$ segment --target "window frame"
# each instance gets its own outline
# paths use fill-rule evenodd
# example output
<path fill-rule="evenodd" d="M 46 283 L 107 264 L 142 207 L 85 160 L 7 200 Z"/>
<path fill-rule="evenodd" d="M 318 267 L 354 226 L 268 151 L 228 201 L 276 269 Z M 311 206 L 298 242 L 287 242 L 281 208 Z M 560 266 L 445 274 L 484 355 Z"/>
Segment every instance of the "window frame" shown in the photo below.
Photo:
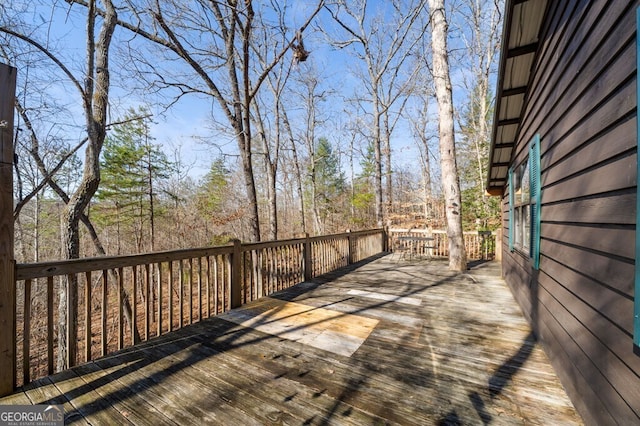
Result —
<path fill-rule="evenodd" d="M 529 143 L 528 154 L 524 160 L 509 169 L 508 177 L 509 193 L 509 248 L 511 252 L 518 252 L 528 257 L 532 263 L 533 269 L 539 269 L 540 249 L 540 216 L 541 204 L 540 138 L 537 133 Z"/>
<path fill-rule="evenodd" d="M 530 254 L 531 216 L 530 212 L 531 208 L 530 185 L 530 166 L 529 155 L 515 169 L 512 175 L 513 181 L 514 196 L 513 201 L 514 233 L 513 248 L 527 254 Z"/>

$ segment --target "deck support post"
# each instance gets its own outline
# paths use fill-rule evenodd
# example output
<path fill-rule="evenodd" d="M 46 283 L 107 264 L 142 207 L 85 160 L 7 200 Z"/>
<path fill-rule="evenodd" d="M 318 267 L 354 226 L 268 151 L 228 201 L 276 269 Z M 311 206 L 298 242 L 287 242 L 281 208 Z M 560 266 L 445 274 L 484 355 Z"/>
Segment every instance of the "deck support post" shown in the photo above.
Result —
<path fill-rule="evenodd" d="M 232 241 L 234 246 L 231 261 L 231 277 L 230 300 L 230 309 L 236 308 L 242 305 L 242 286 L 243 282 L 242 259 L 242 245 L 240 240 L 236 239 Z"/>
<path fill-rule="evenodd" d="M 303 250 L 304 268 L 304 280 L 309 281 L 313 278 L 312 267 L 312 262 L 311 243 L 310 238 L 308 233 L 306 233 L 305 238 Z"/>
<path fill-rule="evenodd" d="M 13 161 L 14 157 L 13 140 L 13 122 L 16 79 L 17 69 L 4 64 L 0 64 L 0 330 L 4 330 L 0 335 L 0 396 L 6 395 L 14 391 L 16 379 L 16 365 L 15 361 L 16 347 L 16 309 L 14 245 L 13 190 Z"/>

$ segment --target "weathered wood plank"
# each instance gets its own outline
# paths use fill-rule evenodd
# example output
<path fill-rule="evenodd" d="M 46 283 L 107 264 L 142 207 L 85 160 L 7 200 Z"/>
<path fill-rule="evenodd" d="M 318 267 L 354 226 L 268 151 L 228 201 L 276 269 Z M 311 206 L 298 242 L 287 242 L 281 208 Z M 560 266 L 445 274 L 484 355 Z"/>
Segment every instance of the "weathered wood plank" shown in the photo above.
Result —
<path fill-rule="evenodd" d="M 27 396 L 24 392 L 19 391 L 0 399 L 0 405 L 32 405 L 33 403 Z"/>
<path fill-rule="evenodd" d="M 103 401 L 113 401 L 113 407 L 132 423 L 136 425 L 146 425 L 150 426 L 165 425 L 173 425 L 177 424 L 160 411 L 161 405 L 157 405 L 157 401 L 152 398 L 147 394 L 141 394 L 128 387 L 123 385 L 118 379 L 113 380 L 109 375 L 113 373 L 113 369 L 103 369 L 94 363 L 88 363 L 78 367 L 75 371 L 84 382 L 80 389 L 93 389 Z M 93 421 L 93 415 L 87 416 Z M 117 399 L 113 395 L 121 395 Z"/>
<path fill-rule="evenodd" d="M 372 263 L 350 268 L 348 274 L 336 274 L 290 288 L 231 312 L 244 326 L 219 318 L 209 318 L 50 378 L 63 383 L 31 392 L 46 392 L 66 403 L 79 419 L 95 423 L 112 422 L 142 424 L 396 424 L 480 424 L 484 423 L 581 424 L 504 283 L 495 277 L 500 274 L 499 266 L 457 275 L 445 270 L 445 262 L 397 262 L 382 258 Z M 260 332 L 260 326 L 271 322 L 311 332 L 333 324 L 336 340 L 355 334 L 365 339 L 350 356 L 337 354 L 324 347 Z M 349 324 L 370 324 L 372 329 L 349 328 Z"/>
<path fill-rule="evenodd" d="M 20 390 L 28 397 L 32 404 L 62 404 L 65 415 L 65 424 L 73 423 L 76 424 L 89 424 L 82 416 L 81 414 L 76 411 L 74 406 L 70 404 L 69 400 L 61 393 L 59 388 L 55 384 L 55 376 L 49 376 L 35 381 L 25 386 Z"/>
<path fill-rule="evenodd" d="M 104 398 L 92 388 L 86 384 L 82 377 L 77 374 L 75 370 L 66 370 L 56 374 L 51 378 L 56 387 L 65 398 L 68 399 L 70 406 L 73 407 L 73 412 L 82 416 L 85 420 L 91 424 L 133 424 L 129 418 L 123 415 L 123 413 L 113 407 L 112 402 Z M 65 420 L 67 410 L 65 408 Z"/>
<path fill-rule="evenodd" d="M 205 388 L 208 392 L 212 391 L 227 404 L 237 410 L 245 413 L 256 420 L 261 424 L 301 424 L 308 420 L 310 413 L 308 409 L 300 408 L 295 404 L 291 404 L 292 396 L 301 391 L 298 387 L 293 394 L 285 394 L 279 389 L 275 389 L 270 385 L 268 391 L 255 393 L 256 387 L 260 388 L 274 379 L 274 377 L 263 377 L 261 381 L 255 374 L 244 378 L 241 372 L 246 372 L 248 367 L 244 365 L 241 370 L 237 369 L 237 359 L 229 358 L 223 353 L 218 353 L 200 344 L 194 342 L 193 346 L 189 346 L 188 356 L 197 358 L 198 362 L 188 364 L 179 374 Z M 187 351 L 176 351 L 171 346 L 164 345 L 153 350 L 180 364 L 187 355 Z M 282 399 L 272 398 L 273 391 L 281 393 Z M 286 402 L 286 409 L 280 406 Z"/>

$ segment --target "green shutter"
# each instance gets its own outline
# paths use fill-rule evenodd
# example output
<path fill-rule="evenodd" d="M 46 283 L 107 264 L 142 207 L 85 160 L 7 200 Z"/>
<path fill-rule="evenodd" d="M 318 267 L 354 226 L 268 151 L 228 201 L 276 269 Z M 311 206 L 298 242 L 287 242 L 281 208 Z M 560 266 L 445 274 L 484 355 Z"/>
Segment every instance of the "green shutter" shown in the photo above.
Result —
<path fill-rule="evenodd" d="M 531 226 L 530 239 L 530 255 L 533 261 L 533 268 L 539 269 L 540 251 L 540 224 L 541 220 L 540 216 L 541 206 L 541 185 L 540 180 L 541 176 L 540 163 L 540 139 L 537 133 L 531 142 L 529 152 L 530 188 L 530 196 L 531 200 L 530 211 Z"/>
<path fill-rule="evenodd" d="M 514 250 L 514 204 L 515 200 L 514 191 L 513 170 L 511 167 L 508 172 L 509 198 L 509 229 L 508 236 L 509 250 L 512 251 Z"/>

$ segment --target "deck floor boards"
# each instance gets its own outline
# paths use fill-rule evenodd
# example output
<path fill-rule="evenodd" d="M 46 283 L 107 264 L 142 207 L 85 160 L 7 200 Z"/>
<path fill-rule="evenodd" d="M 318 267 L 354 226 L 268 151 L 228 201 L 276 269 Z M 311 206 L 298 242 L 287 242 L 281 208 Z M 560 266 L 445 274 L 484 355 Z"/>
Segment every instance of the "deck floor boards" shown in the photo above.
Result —
<path fill-rule="evenodd" d="M 125 424 L 148 425 L 201 424 L 239 425 L 382 424 L 432 425 L 461 424 L 582 424 L 505 283 L 499 278 L 500 264 L 489 262 L 475 266 L 463 275 L 449 272 L 442 261 L 401 260 L 388 256 L 341 270 L 291 288 L 215 318 L 209 319 L 122 351 L 35 382 L 0 400 L 0 404 L 64 404 L 68 424 Z"/>

